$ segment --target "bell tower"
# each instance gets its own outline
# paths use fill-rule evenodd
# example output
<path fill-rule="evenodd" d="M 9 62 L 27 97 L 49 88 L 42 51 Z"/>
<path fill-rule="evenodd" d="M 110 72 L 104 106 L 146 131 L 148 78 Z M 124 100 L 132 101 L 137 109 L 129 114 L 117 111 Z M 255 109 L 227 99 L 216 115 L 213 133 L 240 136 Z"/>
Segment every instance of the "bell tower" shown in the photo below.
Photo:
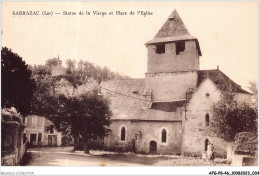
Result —
<path fill-rule="evenodd" d="M 201 56 L 201 53 L 198 40 L 195 37 L 191 36 L 178 13 L 175 9 L 168 18 L 164 24 L 152 40 L 149 41 L 145 44 L 148 50 L 148 56 L 147 71 L 148 73 L 169 72 L 188 71 L 199 70 L 199 56 Z"/>
<path fill-rule="evenodd" d="M 147 69 L 145 76 L 145 85 L 146 89 L 151 90 L 154 103 L 155 102 L 170 102 L 184 100 L 186 99 L 186 94 L 187 90 L 196 88 L 197 82 L 198 77 L 197 70 L 199 70 L 199 56 L 201 56 L 201 52 L 198 40 L 190 34 L 176 10 L 175 9 L 158 32 L 153 39 L 149 41 L 145 44 L 148 50 Z"/>

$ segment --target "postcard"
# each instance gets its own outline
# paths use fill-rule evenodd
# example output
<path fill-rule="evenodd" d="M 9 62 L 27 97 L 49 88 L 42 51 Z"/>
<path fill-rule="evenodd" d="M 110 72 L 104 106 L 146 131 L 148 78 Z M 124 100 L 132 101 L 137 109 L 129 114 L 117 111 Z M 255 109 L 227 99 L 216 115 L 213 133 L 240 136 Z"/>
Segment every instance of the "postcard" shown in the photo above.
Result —
<path fill-rule="evenodd" d="M 237 175 L 259 175 L 258 147 L 258 1 L 244 2 L 88 2 L 45 1 L 41 2 L 18 2 L 2 1 L 1 56 L 1 175 L 44 175 L 128 174 L 155 174 L 176 175 L 180 174 Z"/>

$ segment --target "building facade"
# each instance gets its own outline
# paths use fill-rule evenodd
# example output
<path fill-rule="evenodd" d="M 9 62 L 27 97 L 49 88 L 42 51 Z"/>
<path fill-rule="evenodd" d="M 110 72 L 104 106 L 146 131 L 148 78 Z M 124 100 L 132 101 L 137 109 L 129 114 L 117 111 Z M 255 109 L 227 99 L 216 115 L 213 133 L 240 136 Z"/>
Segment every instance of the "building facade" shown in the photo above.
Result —
<path fill-rule="evenodd" d="M 182 20 L 175 9 L 154 38 L 145 44 L 148 50 L 147 67 L 147 71 L 144 79 L 115 80 L 105 81 L 100 84 L 101 95 L 110 99 L 113 116 L 111 120 L 110 130 L 109 134 L 105 137 L 105 147 L 112 149 L 117 149 L 125 151 L 134 151 L 140 153 L 149 153 L 187 155 L 200 156 L 207 149 L 207 141 L 210 141 L 215 147 L 218 156 L 225 156 L 227 144 L 220 138 L 210 130 L 210 123 L 212 115 L 212 105 L 219 100 L 222 93 L 227 91 L 235 93 L 238 100 L 245 101 L 251 101 L 251 94 L 244 90 L 218 69 L 208 70 L 199 70 L 199 58 L 202 54 L 198 39 L 190 35 Z"/>
<path fill-rule="evenodd" d="M 61 146 L 61 133 L 57 131 L 54 127 L 53 123 L 46 118 L 42 116 L 33 115 L 27 116 L 25 120 L 25 135 L 30 147 L 36 146 L 40 146 L 38 147 L 45 146 Z"/>

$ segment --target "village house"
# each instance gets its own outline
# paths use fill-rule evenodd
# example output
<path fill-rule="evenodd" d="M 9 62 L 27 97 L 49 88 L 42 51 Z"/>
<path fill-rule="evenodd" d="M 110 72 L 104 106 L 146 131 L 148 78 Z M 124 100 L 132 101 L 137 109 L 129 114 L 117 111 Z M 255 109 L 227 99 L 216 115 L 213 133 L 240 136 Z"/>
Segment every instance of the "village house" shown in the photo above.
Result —
<path fill-rule="evenodd" d="M 25 124 L 24 135 L 26 138 L 28 142 L 30 147 L 37 146 L 39 147 L 44 146 L 61 146 L 61 136 L 62 138 L 61 132 L 59 132 L 55 129 L 54 125 L 51 121 L 46 118 L 42 116 L 32 115 L 25 117 Z"/>
<path fill-rule="evenodd" d="M 145 44 L 148 50 L 147 69 L 144 79 L 132 79 L 103 81 L 100 85 L 100 91 L 102 96 L 109 98 L 111 102 L 110 106 L 113 114 L 111 121 L 109 134 L 104 139 L 104 143 L 107 148 L 125 151 L 133 151 L 139 153 L 147 153 L 168 154 L 201 156 L 206 151 L 209 140 L 215 147 L 217 156 L 226 156 L 226 151 L 227 143 L 210 130 L 210 123 L 212 116 L 212 105 L 219 100 L 222 93 L 227 91 L 235 93 L 238 101 L 251 101 L 251 94 L 244 90 L 221 71 L 219 68 L 210 70 L 200 70 L 200 64 L 199 59 L 202 54 L 198 39 L 190 35 L 182 20 L 175 9 L 154 38 Z"/>

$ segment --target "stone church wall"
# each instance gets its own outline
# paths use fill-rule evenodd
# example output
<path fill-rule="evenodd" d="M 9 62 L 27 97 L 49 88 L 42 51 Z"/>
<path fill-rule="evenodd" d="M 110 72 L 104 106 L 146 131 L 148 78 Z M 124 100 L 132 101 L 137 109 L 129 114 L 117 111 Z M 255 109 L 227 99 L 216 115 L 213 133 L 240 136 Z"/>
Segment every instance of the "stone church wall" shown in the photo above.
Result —
<path fill-rule="evenodd" d="M 198 75 L 197 75 L 196 71 L 192 71 L 188 72 L 184 72 L 166 73 L 146 73 L 145 82 L 146 89 L 148 89 L 152 90 L 152 95 L 153 101 L 157 102 L 158 101 L 163 101 L 165 102 L 170 101 L 174 101 L 184 99 L 186 99 L 186 92 L 188 88 L 192 88 L 194 89 L 196 88 Z"/>
<path fill-rule="evenodd" d="M 105 138 L 105 146 L 111 149 L 117 150 L 130 151 L 134 150 L 138 153 L 150 153 L 150 142 L 155 141 L 157 145 L 157 154 L 181 154 L 182 134 L 182 127 L 181 122 L 166 122 L 144 121 L 123 121 L 117 120 L 119 121 L 112 121 L 110 127 L 111 131 L 110 135 Z M 126 140 L 121 142 L 120 138 L 120 130 L 123 125 L 126 129 Z M 165 143 L 161 142 L 162 141 L 161 137 L 163 128 L 164 130 L 165 128 L 167 137 Z M 141 136 L 136 137 L 136 134 L 141 134 Z"/>
<path fill-rule="evenodd" d="M 199 59 L 195 41 L 193 40 L 189 40 L 191 41 L 185 41 L 185 49 L 184 51 L 179 53 L 179 55 L 176 55 L 176 49 L 175 44 L 174 42 L 168 43 L 165 44 L 165 53 L 160 54 L 156 53 L 156 45 L 149 45 L 147 46 L 148 50 L 148 56 L 147 71 L 148 73 L 161 72 L 169 72 L 186 71 L 199 70 Z"/>
<path fill-rule="evenodd" d="M 210 122 L 212 115 L 212 108 L 213 103 L 218 101 L 220 97 L 221 93 L 210 79 L 205 79 L 198 88 L 198 89 L 193 95 L 187 107 L 186 120 L 183 116 L 183 145 L 182 147 L 184 155 L 194 155 L 201 156 L 202 153 L 205 152 L 205 143 L 206 139 L 210 141 L 215 146 L 217 156 L 226 156 L 226 143 L 213 132 L 209 128 L 211 127 L 206 125 L 206 115 L 209 114 L 209 124 L 210 126 Z"/>
<path fill-rule="evenodd" d="M 193 95 L 188 105 L 187 109 L 186 120 L 184 116 L 183 119 L 183 155 L 197 155 L 201 156 L 202 153 L 205 152 L 205 141 L 208 140 L 213 144 L 216 152 L 216 156 L 223 157 L 227 156 L 226 150 L 229 144 L 221 138 L 220 138 L 218 134 L 214 133 L 210 127 L 210 121 L 212 117 L 212 105 L 216 102 L 220 100 L 221 96 L 221 92 L 216 86 L 210 79 L 205 79 L 201 84 Z M 235 95 L 235 99 L 241 102 L 241 101 L 245 102 L 245 101 L 249 103 L 251 99 L 251 95 L 239 93 Z M 209 126 L 206 125 L 206 117 L 207 113 L 209 116 Z"/>
<path fill-rule="evenodd" d="M 118 151 L 131 151 L 132 149 L 132 139 L 134 139 L 134 134 L 132 125 L 130 121 L 126 120 L 114 120 L 116 121 L 111 121 L 110 127 L 111 131 L 108 136 L 105 137 L 104 142 L 105 147 L 111 150 Z M 121 141 L 120 136 L 121 138 L 121 133 L 120 129 L 124 126 L 125 128 L 125 141 Z"/>

